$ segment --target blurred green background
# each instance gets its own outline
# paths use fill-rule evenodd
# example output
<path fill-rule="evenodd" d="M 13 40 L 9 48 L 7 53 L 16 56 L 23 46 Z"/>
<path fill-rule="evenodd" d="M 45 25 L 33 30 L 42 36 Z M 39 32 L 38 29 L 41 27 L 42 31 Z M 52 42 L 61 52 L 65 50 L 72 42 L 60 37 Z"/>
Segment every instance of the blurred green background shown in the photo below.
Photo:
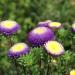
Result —
<path fill-rule="evenodd" d="M 43 21 L 49 19 L 54 21 L 58 21 L 64 24 L 65 26 L 65 24 L 69 26 L 67 27 L 71 26 L 71 25 L 75 20 L 75 0 L 0 0 L 0 21 L 7 20 L 7 19 L 10 20 L 14 20 L 20 24 L 21 26 L 21 30 L 16 34 L 13 35 L 11 39 L 12 39 L 14 43 L 18 42 L 22 42 L 22 41 L 24 42 L 28 40 L 26 40 L 27 36 L 27 33 L 36 26 L 38 25 L 36 24 L 40 21 Z M 13 71 L 15 75 L 15 71 L 14 69 L 11 65 L 11 63 L 10 63 L 8 58 L 6 54 L 6 50 L 7 52 L 9 48 L 7 46 L 8 39 L 5 37 L 0 35 L 0 47 L 1 45 L 0 50 L 0 75 L 13 75 Z M 64 75 L 63 73 L 59 73 L 59 70 L 57 74 L 57 72 L 53 74 L 49 74 L 52 75 Z M 66 56 L 70 58 L 69 55 L 70 57 L 71 53 L 69 54 L 68 55 L 68 51 L 66 55 L 63 56 L 66 57 Z M 36 74 L 31 74 L 34 75 L 41 75 L 38 73 Z M 64 33 L 64 30 L 61 31 L 63 31 L 62 34 Z M 66 49 L 71 49 L 67 47 Z M 67 43 L 68 45 L 68 41 L 67 39 Z M 66 34 L 65 38 L 67 36 Z M 60 39 L 62 38 L 60 37 L 59 37 Z M 61 69 L 62 70 L 65 68 Z M 24 74 L 19 74 L 22 75 Z M 60 30 L 59 32 L 61 32 Z M 64 40 L 63 38 L 62 40 Z M 69 61 L 71 61 L 70 59 Z M 68 35 L 69 37 L 69 34 Z M 71 38 L 70 39 L 71 41 Z M 62 59 L 61 60 L 62 62 Z M 73 60 L 74 62 L 74 59 Z"/>

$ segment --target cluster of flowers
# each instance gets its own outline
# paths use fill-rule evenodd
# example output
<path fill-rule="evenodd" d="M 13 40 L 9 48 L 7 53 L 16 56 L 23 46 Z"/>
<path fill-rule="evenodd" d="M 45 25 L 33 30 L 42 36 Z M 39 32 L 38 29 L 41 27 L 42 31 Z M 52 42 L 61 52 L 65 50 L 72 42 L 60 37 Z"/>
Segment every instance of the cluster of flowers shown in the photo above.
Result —
<path fill-rule="evenodd" d="M 39 22 L 37 25 L 37 27 L 30 31 L 28 35 L 28 39 L 29 43 L 30 43 L 34 46 L 42 46 L 43 45 L 45 49 L 45 51 L 46 49 L 48 53 L 54 56 L 58 56 L 64 53 L 64 47 L 59 42 L 55 41 L 55 36 L 53 30 L 53 29 L 57 29 L 62 28 L 62 24 L 59 22 L 52 22 L 51 20 L 47 20 L 43 22 Z M 9 36 L 13 34 L 18 30 L 20 29 L 20 25 L 14 21 L 8 20 L 4 21 L 3 20 L 0 24 L 0 33 L 4 33 L 2 34 Z M 8 53 L 9 56 L 12 57 L 19 57 L 19 56 L 27 53 L 31 50 L 28 49 L 30 49 L 28 45 L 25 43 L 18 43 L 16 44 L 10 48 L 10 49 Z M 72 25 L 72 30 L 75 31 L 75 24 Z"/>
<path fill-rule="evenodd" d="M 44 46 L 44 47 L 47 52 L 48 53 L 53 56 L 58 56 L 63 54 L 64 52 L 64 48 L 62 44 L 55 40 L 55 38 L 54 31 L 52 30 L 61 28 L 64 26 L 59 22 L 54 22 L 50 20 L 47 20 L 43 22 L 39 22 L 37 25 L 37 27 L 32 30 L 28 33 L 28 39 L 29 43 L 31 43 L 34 47 L 37 46 Z M 24 55 L 28 54 L 29 50 L 30 52 L 30 48 L 26 43 L 20 42 L 22 43 L 17 43 L 10 48 L 8 52 L 8 56 L 12 58 L 16 58 L 21 56 Z M 9 36 L 13 34 L 18 30 L 20 29 L 20 25 L 14 21 L 8 20 L 4 21 L 3 20 L 0 24 L 0 33 L 4 34 L 5 35 Z M 72 26 L 72 29 L 75 33 L 75 22 Z"/>

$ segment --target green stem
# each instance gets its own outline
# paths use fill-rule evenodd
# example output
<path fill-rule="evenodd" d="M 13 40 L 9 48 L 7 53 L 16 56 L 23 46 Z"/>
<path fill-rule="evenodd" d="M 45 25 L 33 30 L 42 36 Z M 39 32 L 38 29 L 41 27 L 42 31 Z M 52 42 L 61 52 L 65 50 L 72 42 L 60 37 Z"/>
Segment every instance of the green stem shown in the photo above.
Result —
<path fill-rule="evenodd" d="M 47 66 L 47 74 L 45 75 L 49 75 L 49 63 Z"/>
<path fill-rule="evenodd" d="M 24 65 L 23 68 L 24 75 L 26 75 L 26 67 Z"/>
<path fill-rule="evenodd" d="M 44 63 L 43 58 L 43 52 L 41 50 L 40 61 L 40 74 L 43 75 L 44 71 L 43 70 Z"/>
<path fill-rule="evenodd" d="M 16 59 L 13 59 L 13 61 L 16 71 L 16 75 L 20 75 L 20 71 L 18 67 L 18 65 Z"/>
<path fill-rule="evenodd" d="M 13 44 L 12 39 L 11 41 L 11 36 L 8 36 L 4 35 L 7 39 L 8 40 L 7 47 L 10 48 Z"/>
<path fill-rule="evenodd" d="M 32 75 L 32 72 L 30 68 L 29 73 L 31 75 Z"/>
<path fill-rule="evenodd" d="M 8 38 L 8 43 L 9 49 L 13 44 L 11 38 L 11 36 L 6 37 Z"/>
<path fill-rule="evenodd" d="M 47 68 L 47 74 L 45 75 L 49 75 L 49 57 L 48 55 L 48 59 Z"/>
<path fill-rule="evenodd" d="M 1 46 L 1 38 L 2 34 L 0 34 L 0 48 Z"/>
<path fill-rule="evenodd" d="M 4 75 L 4 71 L 1 67 L 0 70 L 0 75 Z"/>
<path fill-rule="evenodd" d="M 47 69 L 47 74 L 45 75 L 51 75 L 49 74 L 50 72 L 50 66 L 51 58 L 48 54 L 48 58 Z"/>

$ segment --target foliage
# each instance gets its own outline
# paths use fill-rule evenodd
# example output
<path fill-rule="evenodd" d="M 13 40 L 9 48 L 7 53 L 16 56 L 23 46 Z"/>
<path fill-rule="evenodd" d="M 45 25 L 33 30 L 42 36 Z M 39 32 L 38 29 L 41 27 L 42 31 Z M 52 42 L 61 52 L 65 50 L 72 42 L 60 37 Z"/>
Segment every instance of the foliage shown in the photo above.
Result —
<path fill-rule="evenodd" d="M 31 29 L 32 29 L 38 25 L 36 24 L 40 21 L 43 21 L 49 19 L 54 21 L 58 21 L 62 23 L 64 26 L 65 27 L 55 32 L 56 38 L 56 40 L 62 43 L 65 48 L 65 54 L 57 58 L 54 58 L 50 56 L 47 52 L 45 52 L 44 48 L 39 47 L 35 48 L 31 48 L 31 50 L 29 54 L 25 56 L 21 56 L 18 60 L 17 58 L 17 64 L 21 67 L 19 67 L 21 71 L 20 72 L 21 74 L 19 75 L 31 75 L 31 71 L 32 73 L 32 75 L 50 75 L 68 75 L 71 69 L 75 69 L 75 55 L 74 51 L 75 49 L 74 44 L 75 46 L 75 33 L 72 33 L 70 29 L 71 29 L 71 24 L 74 22 L 75 18 L 75 5 L 73 0 L 41 0 L 9 0 L 0 0 L 0 21 L 6 20 L 8 19 L 17 21 L 21 26 L 21 30 L 18 31 L 20 32 L 15 33 L 11 38 L 12 42 L 13 40 L 13 44 L 14 44 L 18 42 L 24 42 L 28 43 L 27 40 L 27 35 Z M 9 49 L 8 41 L 9 39 L 7 37 L 0 34 L 0 75 L 16 75 L 15 69 L 13 65 L 13 64 L 9 58 L 8 59 L 7 53 Z M 52 60 L 56 60 L 58 62 L 54 63 L 52 62 Z M 24 74 L 24 73 L 25 72 L 27 73 Z M 23 69 L 22 68 L 23 66 Z"/>

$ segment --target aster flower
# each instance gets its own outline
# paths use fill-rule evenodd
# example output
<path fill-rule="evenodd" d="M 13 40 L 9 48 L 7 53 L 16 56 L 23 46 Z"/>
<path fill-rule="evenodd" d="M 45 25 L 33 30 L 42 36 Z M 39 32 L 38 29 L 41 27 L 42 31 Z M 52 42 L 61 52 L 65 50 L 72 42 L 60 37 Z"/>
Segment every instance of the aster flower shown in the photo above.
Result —
<path fill-rule="evenodd" d="M 28 53 L 29 51 L 29 46 L 27 44 L 23 43 L 17 43 L 14 45 L 9 49 L 8 56 L 12 58 L 16 58 L 20 56 Z"/>
<path fill-rule="evenodd" d="M 55 41 L 49 41 L 45 43 L 44 46 L 47 51 L 47 52 L 53 56 L 58 56 L 63 54 L 64 52 L 64 48 L 63 47 L 59 42 Z"/>
<path fill-rule="evenodd" d="M 51 20 L 45 20 L 47 21 L 40 22 L 39 21 L 38 26 L 42 26 L 47 27 L 49 26 L 47 25 L 51 23 Z"/>
<path fill-rule="evenodd" d="M 75 32 L 75 22 L 74 24 L 73 22 L 72 27 L 73 32 Z"/>
<path fill-rule="evenodd" d="M 62 24 L 59 22 L 53 22 L 49 23 L 48 27 L 49 25 L 49 27 L 54 29 L 55 28 L 61 28 Z"/>
<path fill-rule="evenodd" d="M 4 21 L 3 20 L 0 24 L 0 32 L 6 35 L 11 35 L 17 31 L 20 27 L 19 24 L 14 21 L 8 20 Z"/>
<path fill-rule="evenodd" d="M 70 75 L 75 75 L 75 70 L 71 70 L 70 73 Z"/>
<path fill-rule="evenodd" d="M 34 29 L 29 33 L 28 40 L 29 42 L 35 46 L 39 46 L 42 45 L 49 40 L 53 40 L 55 38 L 54 35 L 53 31 L 47 27 L 38 27 Z"/>

